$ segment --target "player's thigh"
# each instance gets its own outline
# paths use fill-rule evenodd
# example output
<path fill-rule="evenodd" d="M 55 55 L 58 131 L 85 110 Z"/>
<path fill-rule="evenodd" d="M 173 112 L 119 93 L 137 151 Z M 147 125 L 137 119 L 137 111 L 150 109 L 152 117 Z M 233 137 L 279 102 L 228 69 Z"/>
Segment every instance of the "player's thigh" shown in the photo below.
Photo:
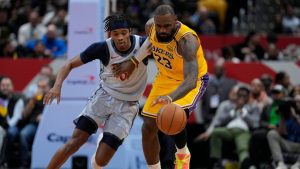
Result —
<path fill-rule="evenodd" d="M 109 117 L 106 121 L 104 126 L 103 131 L 107 133 L 110 133 L 122 140 L 126 138 L 128 135 L 132 127 L 135 118 L 138 113 L 139 109 L 139 105 L 138 102 L 129 101 L 125 101 L 117 100 L 115 102 L 113 98 L 112 102 L 113 106 L 112 112 Z"/>

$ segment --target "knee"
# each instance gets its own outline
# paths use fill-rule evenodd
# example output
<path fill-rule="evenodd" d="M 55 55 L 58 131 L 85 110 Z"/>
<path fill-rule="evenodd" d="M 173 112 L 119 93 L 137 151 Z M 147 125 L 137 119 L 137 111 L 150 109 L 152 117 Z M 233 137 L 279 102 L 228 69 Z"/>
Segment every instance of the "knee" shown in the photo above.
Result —
<path fill-rule="evenodd" d="M 279 133 L 275 130 L 272 130 L 268 132 L 267 136 L 268 140 L 275 140 L 276 138 L 276 140 L 280 138 L 280 137 Z"/>
<path fill-rule="evenodd" d="M 101 168 L 106 166 L 107 165 L 108 165 L 109 160 L 105 160 L 104 158 L 101 158 L 97 153 L 95 157 L 95 154 L 93 157 L 92 164 L 94 167 L 94 169 L 101 169 Z"/>
<path fill-rule="evenodd" d="M 108 163 L 108 161 L 101 159 L 97 159 L 95 160 L 96 166 L 102 167 L 105 167 Z"/>

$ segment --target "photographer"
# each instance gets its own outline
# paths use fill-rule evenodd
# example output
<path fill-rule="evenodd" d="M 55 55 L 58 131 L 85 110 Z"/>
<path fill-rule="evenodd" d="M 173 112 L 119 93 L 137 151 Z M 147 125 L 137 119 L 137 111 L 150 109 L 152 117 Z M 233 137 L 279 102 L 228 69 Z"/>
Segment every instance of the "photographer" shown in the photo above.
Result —
<path fill-rule="evenodd" d="M 285 163 L 284 162 L 283 153 L 281 152 L 294 153 L 300 153 L 300 117 L 299 112 L 296 112 L 296 102 L 293 100 L 284 100 L 280 105 L 278 111 L 281 117 L 281 119 L 277 129 L 272 130 L 268 132 L 267 136 L 274 163 L 275 163 L 276 167 L 276 169 L 287 169 L 287 167 Z M 291 169 L 299 169 L 300 167 L 300 157 L 298 157 L 298 159 L 291 167 Z"/>

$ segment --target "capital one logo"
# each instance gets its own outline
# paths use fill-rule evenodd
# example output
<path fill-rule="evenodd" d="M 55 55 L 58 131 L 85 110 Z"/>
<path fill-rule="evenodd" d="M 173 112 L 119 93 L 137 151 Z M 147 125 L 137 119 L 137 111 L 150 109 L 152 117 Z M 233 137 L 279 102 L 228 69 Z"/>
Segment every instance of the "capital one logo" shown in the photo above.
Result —
<path fill-rule="evenodd" d="M 79 29 L 81 28 L 77 29 L 79 30 L 74 30 L 74 34 L 90 34 L 94 33 L 94 28 L 91 26 L 89 26 L 87 27 Z"/>
<path fill-rule="evenodd" d="M 50 142 L 57 142 L 66 143 L 71 137 L 72 136 L 60 135 L 56 133 L 50 133 L 49 135 L 48 133 L 47 140 Z M 96 145 L 97 143 L 97 138 L 94 136 L 90 136 L 87 142 L 87 143 L 94 144 Z"/>
<path fill-rule="evenodd" d="M 76 85 L 92 85 L 96 84 L 96 77 L 93 75 L 84 75 L 82 76 L 78 76 L 67 79 L 67 84 Z"/>

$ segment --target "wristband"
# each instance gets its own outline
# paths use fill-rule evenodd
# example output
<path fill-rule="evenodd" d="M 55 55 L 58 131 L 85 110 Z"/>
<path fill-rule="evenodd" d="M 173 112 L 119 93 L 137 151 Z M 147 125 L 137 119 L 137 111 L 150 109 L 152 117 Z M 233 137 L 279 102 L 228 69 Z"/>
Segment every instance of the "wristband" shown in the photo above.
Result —
<path fill-rule="evenodd" d="M 138 63 L 139 64 L 137 60 L 136 62 L 136 60 L 133 55 L 132 57 L 131 55 L 130 59 L 135 66 L 136 67 L 138 67 Z"/>
<path fill-rule="evenodd" d="M 169 102 L 173 102 L 173 99 L 168 95 L 165 96 L 171 101 Z"/>

